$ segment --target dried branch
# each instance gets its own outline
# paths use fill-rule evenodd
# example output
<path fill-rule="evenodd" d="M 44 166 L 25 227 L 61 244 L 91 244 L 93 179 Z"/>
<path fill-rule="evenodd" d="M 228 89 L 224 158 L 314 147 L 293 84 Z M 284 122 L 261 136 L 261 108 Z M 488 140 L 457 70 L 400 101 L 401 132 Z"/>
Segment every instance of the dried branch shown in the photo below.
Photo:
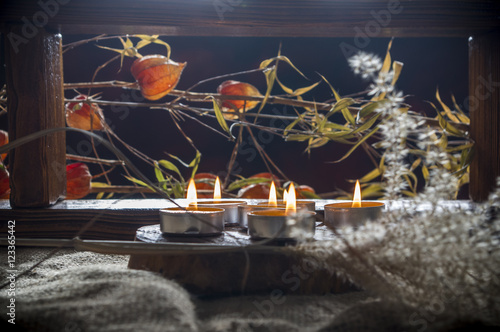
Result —
<path fill-rule="evenodd" d="M 66 154 L 66 159 L 88 163 L 93 163 L 105 165 L 109 166 L 122 165 L 124 164 L 124 162 L 120 160 L 112 160 L 95 158 L 89 157 L 81 156 L 70 154 Z"/>

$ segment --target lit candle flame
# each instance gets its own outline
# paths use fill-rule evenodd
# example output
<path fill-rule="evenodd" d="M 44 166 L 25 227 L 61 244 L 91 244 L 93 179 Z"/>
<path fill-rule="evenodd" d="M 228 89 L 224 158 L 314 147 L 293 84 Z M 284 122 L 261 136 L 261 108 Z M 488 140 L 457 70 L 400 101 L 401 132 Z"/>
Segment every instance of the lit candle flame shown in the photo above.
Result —
<path fill-rule="evenodd" d="M 277 198 L 276 189 L 274 181 L 272 181 L 269 194 L 269 198 L 268 202 L 269 206 L 276 207 L 277 207 Z"/>
<path fill-rule="evenodd" d="M 358 179 L 355 186 L 355 190 L 352 205 L 353 208 L 360 207 L 361 207 L 361 193 L 359 180 Z"/>
<path fill-rule="evenodd" d="M 286 214 L 292 213 L 296 213 L 296 196 L 295 189 L 293 183 L 291 183 L 288 190 L 286 206 Z"/>
<path fill-rule="evenodd" d="M 196 209 L 197 205 L 197 193 L 195 184 L 194 179 L 191 178 L 191 179 L 188 186 L 187 195 L 187 201 L 188 205 L 193 205 Z"/>
<path fill-rule="evenodd" d="M 283 196 L 283 202 L 285 205 L 287 201 L 287 197 L 288 193 L 286 189 L 284 189 Z"/>
<path fill-rule="evenodd" d="M 221 198 L 221 187 L 219 177 L 217 176 L 215 183 L 214 189 L 214 193 L 213 196 L 214 200 L 220 200 Z"/>

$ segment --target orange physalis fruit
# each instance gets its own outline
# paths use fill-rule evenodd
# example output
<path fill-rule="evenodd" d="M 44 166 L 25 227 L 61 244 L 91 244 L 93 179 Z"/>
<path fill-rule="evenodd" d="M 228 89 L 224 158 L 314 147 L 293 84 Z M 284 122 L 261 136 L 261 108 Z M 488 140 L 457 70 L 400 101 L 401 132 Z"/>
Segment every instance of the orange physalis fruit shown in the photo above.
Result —
<path fill-rule="evenodd" d="M 301 185 L 296 188 L 297 196 L 297 198 L 301 199 L 308 198 L 301 192 L 309 192 L 313 194 L 317 193 L 313 190 L 315 189 L 307 185 Z"/>
<path fill-rule="evenodd" d="M 0 165 L 0 199 L 7 199 L 10 193 L 9 173 L 3 165 Z"/>
<path fill-rule="evenodd" d="M 67 186 L 67 192 L 66 199 L 77 199 L 82 198 L 89 194 L 91 189 L 91 181 L 92 177 L 88 168 L 84 163 L 74 163 L 66 166 Z"/>
<path fill-rule="evenodd" d="M 104 130 L 104 117 L 101 109 L 98 105 L 94 103 L 90 104 L 83 102 L 70 102 L 65 105 L 66 119 L 67 125 L 71 127 L 89 131 L 92 130 Z M 89 98 L 85 95 L 80 94 L 73 99 L 82 100 L 86 100 Z"/>
<path fill-rule="evenodd" d="M 5 145 L 9 143 L 9 139 L 8 132 L 4 131 L 5 130 L 0 130 L 0 146 L 1 146 Z M 0 155 L 0 159 L 3 160 L 6 158 L 7 154 L 8 153 L 4 153 Z"/>
<path fill-rule="evenodd" d="M 250 178 L 267 178 L 275 182 L 276 187 L 281 187 L 281 183 L 278 177 L 268 172 L 263 172 L 251 176 Z M 266 184 L 270 184 L 270 182 L 266 182 Z"/>
<path fill-rule="evenodd" d="M 243 188 L 239 191 L 237 196 L 240 198 L 267 199 L 269 197 L 270 189 L 271 188 L 267 185 L 259 184 L 254 184 Z"/>
<path fill-rule="evenodd" d="M 162 55 L 148 55 L 134 61 L 130 69 L 133 76 L 139 84 L 143 96 L 149 100 L 157 100 L 168 94 L 177 84 L 179 80 L 186 63 L 178 63 L 173 61 Z"/>
<path fill-rule="evenodd" d="M 213 197 L 213 193 L 214 187 L 211 183 L 207 183 L 208 181 L 206 180 L 212 180 L 215 182 L 217 176 L 211 173 L 198 173 L 194 176 L 195 182 L 196 182 L 196 186 L 198 198 L 211 198 Z M 203 182 L 200 181 L 195 181 L 197 180 L 202 180 Z"/>
<path fill-rule="evenodd" d="M 217 92 L 222 95 L 253 96 L 261 96 L 261 95 L 257 88 L 250 84 L 231 80 L 224 81 L 217 89 Z M 248 111 L 252 109 L 259 104 L 259 101 L 241 100 L 223 100 L 222 105 L 224 112 L 237 112 L 241 113 L 244 111 Z M 235 116 L 224 114 L 226 118 L 237 118 Z"/>

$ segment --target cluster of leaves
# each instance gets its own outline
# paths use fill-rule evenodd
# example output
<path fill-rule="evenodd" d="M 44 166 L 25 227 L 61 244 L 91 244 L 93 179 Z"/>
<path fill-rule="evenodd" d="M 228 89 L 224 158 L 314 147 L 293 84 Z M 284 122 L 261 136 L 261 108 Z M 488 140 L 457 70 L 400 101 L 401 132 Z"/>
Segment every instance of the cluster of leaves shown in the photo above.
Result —
<path fill-rule="evenodd" d="M 335 162 L 343 161 L 359 148 L 364 148 L 375 168 L 360 178 L 364 197 L 382 197 L 384 193 L 383 177 L 387 156 L 382 146 L 383 137 L 380 130 L 392 116 L 379 111 L 393 102 L 391 92 L 401 73 L 404 64 L 392 60 L 390 52 L 392 41 L 387 50 L 384 61 L 378 65 L 369 58 L 359 60 L 352 66 L 355 72 L 364 66 L 373 66 L 365 78 L 372 78 L 375 83 L 357 97 L 341 97 L 325 77 L 319 75 L 321 79 L 315 83 L 293 90 L 278 78 L 278 68 L 281 63 L 289 66 L 301 76 L 307 78 L 287 57 L 278 52 L 277 56 L 264 60 L 256 71 L 263 72 L 266 82 L 265 93 L 261 95 L 258 89 L 244 82 L 227 81 L 220 85 L 219 93 L 209 94 L 198 94 L 190 91 L 204 82 L 232 76 L 226 75 L 201 81 L 185 91 L 173 91 L 169 94 L 175 98 L 163 104 L 152 104 L 152 107 L 168 109 L 176 125 L 195 151 L 195 158 L 187 163 L 172 155 L 170 160 L 155 160 L 144 158 L 153 166 L 157 182 L 163 190 L 174 197 L 183 197 L 187 183 L 176 163 L 191 169 L 190 178 L 195 175 L 201 160 L 201 154 L 192 141 L 182 130 L 177 119 L 187 112 L 205 116 L 210 115 L 217 120 L 223 133 L 235 140 L 235 148 L 227 171 L 230 175 L 236 157 L 243 127 L 252 135 L 251 129 L 265 130 L 288 141 L 306 142 L 305 151 L 309 153 L 314 149 L 333 142 L 352 146 L 345 155 Z M 411 110 L 407 104 L 401 104 L 398 110 L 420 121 L 425 121 L 432 130 L 431 137 L 444 153 L 450 162 L 428 166 L 424 161 L 430 147 L 418 147 L 418 137 L 409 135 L 404 143 L 410 152 L 407 158 L 413 162 L 403 176 L 406 188 L 402 193 L 408 196 L 415 196 L 419 188 L 419 179 L 429 180 L 431 168 L 442 167 L 459 178 L 459 186 L 468 183 L 468 168 L 472 154 L 473 145 L 468 136 L 469 119 L 454 101 L 454 110 L 443 103 L 437 91 L 436 95 L 440 108 L 430 103 L 436 110 L 436 118 L 428 118 Z M 159 44 L 166 47 L 168 60 L 171 54 L 171 47 L 157 36 L 133 35 L 124 38 L 118 37 L 124 49 L 115 49 L 100 45 L 99 47 L 119 53 L 114 59 L 120 59 L 123 64 L 124 56 L 142 58 L 138 50 L 149 44 Z M 262 112 L 265 106 L 271 103 L 293 105 L 297 115 L 290 118 L 290 124 L 283 129 L 257 125 L 257 120 L 266 114 Z M 328 85 L 334 98 L 334 102 L 317 103 L 304 100 L 303 95 L 314 90 L 321 82 Z M 255 144 L 265 162 L 270 165 L 268 171 L 272 174 L 279 173 L 283 179 L 288 180 L 254 139 Z M 213 109 L 204 109 L 179 103 L 182 98 L 190 102 L 194 97 L 197 102 L 211 102 Z M 239 84 L 239 89 L 230 89 L 232 96 L 225 96 L 222 87 L 229 82 Z M 231 132 L 235 125 L 240 126 L 240 134 L 235 138 Z M 273 94 L 276 83 L 286 96 Z M 128 176 L 129 180 L 139 185 L 146 186 L 142 181 Z M 226 190 L 236 186 L 225 180 Z M 239 110 L 228 105 L 243 104 Z M 139 38 L 135 45 L 130 38 Z M 249 116 L 253 116 L 253 121 L 248 120 Z M 255 107 L 256 112 L 248 112 Z M 237 183 L 245 179 L 235 179 Z"/>

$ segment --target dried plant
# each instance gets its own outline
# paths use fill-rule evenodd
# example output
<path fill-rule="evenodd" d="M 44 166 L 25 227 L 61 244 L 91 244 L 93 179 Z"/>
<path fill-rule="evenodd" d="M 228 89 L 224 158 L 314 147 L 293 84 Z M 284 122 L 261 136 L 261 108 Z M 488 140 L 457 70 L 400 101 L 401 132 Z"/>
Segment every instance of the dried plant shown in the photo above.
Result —
<path fill-rule="evenodd" d="M 183 70 L 167 73 L 172 82 L 164 93 L 171 98 L 164 102 L 149 103 L 113 102 L 89 98 L 87 102 L 100 105 L 143 106 L 168 111 L 181 134 L 194 149 L 195 156 L 191 162 L 184 162 L 175 156 L 169 155 L 170 159 L 154 160 L 124 142 L 108 128 L 109 134 L 122 143 L 128 149 L 153 167 L 159 184 L 169 195 L 180 198 L 184 195 L 186 184 L 181 166 L 191 168 L 191 178 L 195 174 L 201 161 L 201 153 L 182 129 L 181 122 L 187 117 L 234 141 L 235 145 L 228 164 L 227 176 L 223 183 L 227 193 L 255 183 L 255 179 L 231 178 L 232 172 L 241 142 L 243 131 L 247 131 L 270 173 L 290 181 L 255 139 L 254 130 L 266 131 L 287 141 L 305 142 L 307 152 L 331 142 L 352 145 L 351 149 L 336 162 L 345 161 L 357 148 L 364 148 L 375 168 L 360 178 L 364 197 L 378 197 L 395 198 L 402 195 L 414 197 L 419 189 L 418 178 L 430 181 L 430 174 L 438 172 L 437 168 L 444 168 L 457 176 L 459 180 L 455 195 L 460 187 L 468 182 L 468 166 L 473 145 L 468 137 L 468 118 L 456 104 L 453 111 L 442 102 L 438 92 L 436 97 L 442 110 L 435 107 L 437 115 L 433 120 L 413 111 L 404 102 L 402 93 L 394 89 L 404 64 L 392 60 L 390 54 L 391 42 L 383 62 L 379 57 L 363 52 L 349 60 L 352 70 L 371 82 L 368 89 L 364 92 L 342 98 L 323 75 L 318 82 L 293 90 L 279 79 L 278 68 L 284 65 L 291 66 L 301 77 L 306 77 L 288 58 L 280 53 L 275 57 L 263 60 L 258 68 L 246 72 L 223 75 L 202 80 L 184 91 L 173 89 Z M 83 88 L 98 88 L 114 88 L 143 89 L 144 77 L 137 82 L 95 82 L 98 72 L 113 61 L 120 59 L 122 66 L 124 57 L 138 58 L 136 62 L 150 57 L 154 60 L 164 58 L 163 63 L 171 63 L 171 47 L 157 36 L 131 35 L 126 37 L 114 36 L 101 36 L 65 46 L 67 50 L 86 42 L 104 41 L 118 37 L 124 49 L 114 49 L 100 45 L 98 47 L 120 53 L 97 68 L 90 83 L 65 83 L 66 89 Z M 257 119 L 277 116 L 264 113 L 267 104 L 278 104 L 294 106 L 297 116 L 281 116 L 291 123 L 284 129 L 258 124 Z M 258 88 L 243 82 L 227 80 L 235 76 L 262 71 L 267 84 L 262 95 Z M 303 95 L 314 90 L 321 83 L 327 83 L 334 97 L 334 101 L 316 102 L 304 100 Z M 138 50 L 152 43 L 166 46 L 167 56 L 144 56 Z M 216 80 L 224 80 L 216 93 L 200 93 L 193 90 L 201 85 Z M 439 146 L 441 155 L 446 155 L 448 162 L 429 166 L 426 160 L 434 158 L 436 148 L 432 146 Z M 221 128 L 210 127 L 200 116 L 216 118 Z M 427 135 L 434 140 L 433 144 L 426 146 L 419 145 L 422 135 Z M 128 180 L 145 187 L 143 182 L 128 176 Z M 199 108 L 198 103 L 210 103 L 212 108 Z M 277 87 L 286 95 L 273 95 Z M 399 172 L 382 181 L 382 174 L 390 175 L 394 172 Z M 350 194 L 342 192 L 340 198 L 347 198 Z M 343 114 L 340 121 L 332 115 Z M 158 66 L 154 74 L 161 72 Z M 396 118 L 401 121 L 387 121 Z M 414 130 L 418 123 L 419 131 Z M 146 70 L 153 70 L 147 65 Z"/>
<path fill-rule="evenodd" d="M 392 303 L 410 308 L 407 325 L 422 328 L 419 324 L 443 321 L 450 322 L 479 322 L 487 325 L 500 323 L 500 220 L 498 212 L 500 207 L 500 177 L 497 181 L 497 188 L 485 203 L 465 206 L 461 204 L 446 201 L 455 195 L 459 180 L 451 170 L 452 158 L 436 136 L 436 132 L 421 122 L 415 121 L 400 107 L 403 101 L 401 93 L 388 86 L 389 81 L 374 74 L 373 68 L 382 68 L 374 55 L 361 54 L 351 59 L 350 64 L 356 72 L 373 80 L 371 93 L 376 97 L 386 93 L 388 102 L 376 109 L 375 113 L 388 115 L 379 125 L 382 136 L 381 145 L 385 150 L 383 179 L 386 185 L 386 197 L 392 199 L 400 197 L 407 184 L 405 180 L 411 169 L 404 159 L 411 152 L 406 143 L 409 136 L 418 135 L 421 151 L 426 151 L 424 165 L 429 169 L 428 180 L 423 191 L 410 200 L 390 200 L 388 209 L 378 221 L 370 222 L 356 230 L 352 229 L 334 230 L 339 236 L 335 240 L 302 243 L 301 248 L 306 256 L 315 258 L 318 263 Z"/>

